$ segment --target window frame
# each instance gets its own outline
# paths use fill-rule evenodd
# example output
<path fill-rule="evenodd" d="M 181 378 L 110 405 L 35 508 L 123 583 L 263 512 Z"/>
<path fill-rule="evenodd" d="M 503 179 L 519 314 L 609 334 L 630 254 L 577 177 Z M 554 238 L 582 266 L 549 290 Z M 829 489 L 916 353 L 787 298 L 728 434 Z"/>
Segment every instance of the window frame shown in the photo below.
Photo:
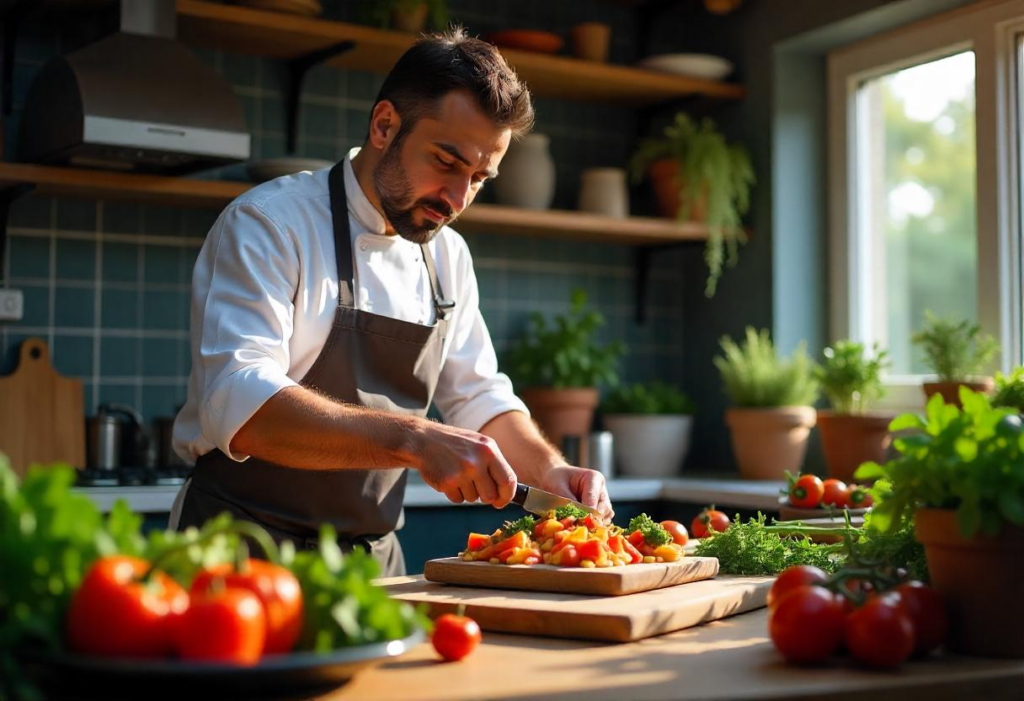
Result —
<path fill-rule="evenodd" d="M 998 340 L 1003 350 L 996 369 L 1006 371 L 1024 361 L 1022 336 L 1022 306 L 1021 251 L 1020 128 L 1018 119 L 1024 105 L 1019 87 L 1021 70 L 1018 40 L 1024 41 L 1024 5 L 1018 0 L 995 0 L 961 8 L 834 51 L 828 57 L 829 244 L 830 334 L 832 341 L 845 338 L 862 341 L 867 337 L 860 269 L 864 264 L 859 237 L 850 234 L 858 230 L 856 111 L 858 90 L 863 81 L 969 49 L 975 52 L 976 207 L 978 323 Z M 918 409 L 925 399 L 920 384 L 927 376 L 887 376 L 887 396 L 880 406 L 892 409 Z"/>

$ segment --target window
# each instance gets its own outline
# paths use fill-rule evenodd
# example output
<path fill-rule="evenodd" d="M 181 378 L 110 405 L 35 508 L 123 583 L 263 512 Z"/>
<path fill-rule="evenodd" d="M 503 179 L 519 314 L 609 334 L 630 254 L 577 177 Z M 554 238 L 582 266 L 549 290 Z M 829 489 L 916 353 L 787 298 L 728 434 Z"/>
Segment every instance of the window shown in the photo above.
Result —
<path fill-rule="evenodd" d="M 1004 2 L 963 9 L 836 52 L 829 57 L 830 223 L 831 334 L 833 339 L 850 338 L 889 349 L 892 365 L 887 381 L 893 406 L 920 406 L 924 398 L 919 386 L 928 369 L 910 338 L 922 326 L 926 310 L 978 322 L 1002 343 L 1004 369 L 1021 362 L 1020 199 L 1018 187 L 1019 104 L 1018 79 L 1024 62 L 1024 16 L 1018 3 Z"/>

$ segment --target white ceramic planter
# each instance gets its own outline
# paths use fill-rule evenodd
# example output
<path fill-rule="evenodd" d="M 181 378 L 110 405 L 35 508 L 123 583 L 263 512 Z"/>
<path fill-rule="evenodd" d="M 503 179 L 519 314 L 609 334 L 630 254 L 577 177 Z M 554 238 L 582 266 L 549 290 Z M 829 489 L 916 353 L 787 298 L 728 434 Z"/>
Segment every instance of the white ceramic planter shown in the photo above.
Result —
<path fill-rule="evenodd" d="M 689 415 L 648 415 L 610 414 L 604 416 L 604 425 L 614 435 L 614 451 L 620 474 L 626 476 L 657 478 L 675 476 L 679 474 L 686 456 L 689 451 L 693 417 Z"/>
<path fill-rule="evenodd" d="M 549 149 L 549 136 L 537 133 L 524 137 L 521 141 L 512 143 L 500 165 L 500 176 L 494 181 L 495 193 L 499 204 L 533 210 L 545 210 L 550 207 L 555 193 L 555 164 Z"/>

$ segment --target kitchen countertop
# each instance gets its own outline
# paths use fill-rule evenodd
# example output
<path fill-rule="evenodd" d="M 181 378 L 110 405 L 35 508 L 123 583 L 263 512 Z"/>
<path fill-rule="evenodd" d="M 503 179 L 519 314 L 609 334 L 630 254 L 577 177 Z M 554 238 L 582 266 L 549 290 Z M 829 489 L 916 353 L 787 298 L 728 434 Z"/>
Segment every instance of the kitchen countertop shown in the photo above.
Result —
<path fill-rule="evenodd" d="M 777 510 L 779 494 L 785 483 L 781 480 L 758 482 L 734 479 L 686 478 L 666 479 L 614 479 L 609 482 L 609 493 L 613 501 L 644 501 L 660 499 L 683 503 L 714 504 L 720 507 L 739 508 L 754 510 Z M 125 499 L 134 511 L 146 513 L 164 513 L 170 510 L 179 486 L 142 486 L 138 487 L 79 487 L 74 490 L 90 497 L 102 511 L 108 512 L 119 497 Z M 406 507 L 454 507 L 444 495 L 433 490 L 421 482 L 410 480 L 405 501 Z M 463 508 L 479 508 L 480 504 L 470 504 Z"/>
<path fill-rule="evenodd" d="M 425 701 L 457 701 L 461 699 L 577 699 L 581 701 L 753 699 L 851 699 L 881 701 L 976 699 L 1019 699 L 1024 679 L 1024 662 L 963 657 L 950 654 L 905 664 L 899 671 L 875 671 L 859 668 L 846 657 L 819 667 L 801 668 L 783 664 L 767 638 L 767 611 L 762 610 L 634 643 L 612 644 L 488 633 L 472 655 L 458 663 L 442 663 L 428 642 L 393 662 L 360 673 L 351 683 L 317 699 L 336 701 L 359 699 Z"/>

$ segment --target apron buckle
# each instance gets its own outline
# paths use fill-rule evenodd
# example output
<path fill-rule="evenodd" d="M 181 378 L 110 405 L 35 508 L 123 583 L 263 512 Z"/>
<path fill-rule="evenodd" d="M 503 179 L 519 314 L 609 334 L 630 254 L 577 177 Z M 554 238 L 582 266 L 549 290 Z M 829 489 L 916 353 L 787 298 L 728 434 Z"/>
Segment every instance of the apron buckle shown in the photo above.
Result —
<path fill-rule="evenodd" d="M 449 299 L 443 299 L 439 297 L 435 297 L 435 304 L 438 317 L 441 319 L 446 321 L 450 319 L 456 306 L 456 301 Z"/>

